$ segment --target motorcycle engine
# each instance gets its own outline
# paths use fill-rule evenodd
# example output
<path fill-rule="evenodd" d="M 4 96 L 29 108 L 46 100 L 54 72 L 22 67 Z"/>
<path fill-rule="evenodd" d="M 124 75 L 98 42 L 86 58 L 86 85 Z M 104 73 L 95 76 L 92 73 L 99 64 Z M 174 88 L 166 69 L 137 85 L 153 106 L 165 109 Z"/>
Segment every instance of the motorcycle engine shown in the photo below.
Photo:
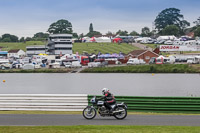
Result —
<path fill-rule="evenodd" d="M 99 109 L 101 112 L 105 112 L 106 111 L 106 107 L 104 106 L 100 107 Z"/>

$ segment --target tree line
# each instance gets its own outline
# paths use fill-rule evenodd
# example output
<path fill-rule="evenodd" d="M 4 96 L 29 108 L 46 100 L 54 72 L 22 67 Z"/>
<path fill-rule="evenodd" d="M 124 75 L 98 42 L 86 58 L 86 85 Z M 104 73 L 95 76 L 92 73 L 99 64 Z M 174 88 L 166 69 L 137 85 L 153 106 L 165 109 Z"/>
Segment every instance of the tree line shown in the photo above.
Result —
<path fill-rule="evenodd" d="M 196 25 L 192 27 L 190 27 L 190 23 L 186 20 L 185 21 L 184 16 L 179 9 L 175 8 L 168 8 L 163 10 L 159 13 L 154 21 L 155 28 L 151 31 L 149 27 L 145 27 L 141 29 L 141 34 L 133 30 L 132 32 L 128 33 L 128 31 L 124 30 L 119 30 L 115 33 L 114 33 L 110 31 L 107 32 L 106 35 L 111 36 L 117 35 L 124 36 L 129 36 L 127 35 L 134 36 L 139 36 L 146 37 L 164 35 L 172 35 L 179 36 L 187 34 L 185 33 L 194 32 L 195 37 L 196 36 L 200 36 L 200 16 L 196 21 L 192 22 Z M 72 23 L 67 20 L 63 19 L 62 19 L 55 22 L 50 25 L 47 31 L 48 33 L 39 32 L 33 35 L 35 36 L 31 37 L 21 37 L 20 40 L 17 36 L 9 34 L 5 34 L 0 37 L 0 42 L 19 42 L 32 41 L 30 40 L 37 41 L 44 41 L 48 38 L 49 34 L 58 34 L 65 33 L 72 34 L 74 38 L 81 38 L 85 36 L 92 37 L 95 35 L 103 35 L 99 31 L 95 31 L 91 22 L 89 26 L 89 31 L 88 33 L 84 35 L 83 33 L 79 35 L 72 30 Z"/>

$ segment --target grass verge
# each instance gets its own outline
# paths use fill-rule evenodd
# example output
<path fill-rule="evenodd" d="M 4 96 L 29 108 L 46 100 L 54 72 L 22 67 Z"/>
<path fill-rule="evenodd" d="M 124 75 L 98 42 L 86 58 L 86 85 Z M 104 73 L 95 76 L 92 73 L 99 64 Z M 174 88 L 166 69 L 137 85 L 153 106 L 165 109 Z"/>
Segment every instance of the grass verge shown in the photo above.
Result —
<path fill-rule="evenodd" d="M 111 67 L 97 68 L 89 68 L 82 71 L 82 73 L 199 73 L 200 71 L 199 67 L 189 66 L 191 65 L 185 64 L 165 64 L 161 65 L 144 65 L 122 66 Z"/>
<path fill-rule="evenodd" d="M 97 125 L 99 126 L 85 125 L 87 126 L 80 125 L 82 126 L 0 126 L 0 132 L 5 133 L 92 133 L 90 132 L 99 133 L 105 132 L 108 133 L 175 133 L 173 132 L 180 133 L 199 133 L 200 129 L 200 127 L 181 126 L 110 126 L 103 126 Z"/>
<path fill-rule="evenodd" d="M 57 115 L 61 114 L 60 115 L 64 114 L 75 115 L 81 115 L 82 113 L 82 111 L 0 111 L 0 114 L 59 114 Z M 156 112 L 158 113 L 154 112 L 136 112 L 128 111 L 128 115 L 200 115 L 200 114 L 188 113 L 162 113 Z"/>
<path fill-rule="evenodd" d="M 46 69 L 38 69 L 30 70 L 16 69 L 2 70 L 0 70 L 0 73 L 67 73 L 73 70 L 74 69 L 64 68 L 54 69 L 50 69 L 44 68 Z"/>

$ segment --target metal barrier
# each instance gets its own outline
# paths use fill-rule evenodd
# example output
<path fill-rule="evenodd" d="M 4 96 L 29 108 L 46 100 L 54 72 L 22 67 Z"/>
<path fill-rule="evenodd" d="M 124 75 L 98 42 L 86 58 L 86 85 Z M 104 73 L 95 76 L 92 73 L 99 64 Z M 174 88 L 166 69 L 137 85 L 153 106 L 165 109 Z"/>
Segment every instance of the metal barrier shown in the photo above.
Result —
<path fill-rule="evenodd" d="M 142 112 L 160 112 L 183 113 L 200 113 L 200 97 L 142 97 L 124 96 L 115 96 L 117 102 L 123 102 L 127 104 L 128 108 L 129 111 Z M 91 94 L 89 97 L 88 95 L 88 100 L 89 102 L 92 97 Z"/>
<path fill-rule="evenodd" d="M 82 111 L 88 104 L 88 98 L 86 94 L 0 94 L 0 110 L 26 110 L 45 111 Z"/>

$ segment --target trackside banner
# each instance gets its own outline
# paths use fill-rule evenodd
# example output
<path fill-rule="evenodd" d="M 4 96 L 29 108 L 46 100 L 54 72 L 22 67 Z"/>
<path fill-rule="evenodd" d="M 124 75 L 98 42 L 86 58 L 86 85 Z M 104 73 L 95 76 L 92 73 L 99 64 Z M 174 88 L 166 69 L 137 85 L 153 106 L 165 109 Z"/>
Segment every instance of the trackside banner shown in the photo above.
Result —
<path fill-rule="evenodd" d="M 188 45 L 184 46 L 176 45 L 160 45 L 160 51 L 200 51 L 200 46 L 198 45 Z"/>

